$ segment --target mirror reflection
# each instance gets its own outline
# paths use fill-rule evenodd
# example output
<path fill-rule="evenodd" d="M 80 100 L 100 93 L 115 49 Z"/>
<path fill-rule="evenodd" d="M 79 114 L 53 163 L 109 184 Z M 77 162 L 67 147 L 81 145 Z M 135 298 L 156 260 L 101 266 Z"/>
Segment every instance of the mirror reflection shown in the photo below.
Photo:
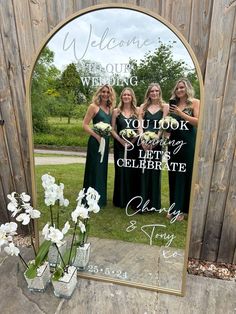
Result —
<path fill-rule="evenodd" d="M 50 219 L 50 213 L 44 202 L 44 193 L 41 182 L 41 175 L 48 173 L 64 184 L 64 196 L 71 201 L 69 207 L 62 207 L 54 212 L 58 226 L 62 227 L 65 220 L 71 219 L 71 213 L 78 205 L 78 194 L 81 189 L 86 193 L 91 186 L 100 194 L 99 202 L 100 210 L 89 213 L 90 218 L 82 220 L 89 229 L 89 236 L 86 242 L 91 244 L 88 262 L 84 267 L 80 267 L 81 275 L 105 277 L 151 288 L 171 289 L 181 291 L 190 195 L 196 133 L 199 113 L 199 103 L 200 93 L 198 79 L 190 54 L 174 32 L 161 22 L 145 13 L 123 8 L 106 8 L 85 13 L 68 22 L 53 35 L 41 52 L 35 65 L 32 77 L 31 98 L 35 148 L 58 149 L 60 154 L 49 154 L 50 164 L 37 165 L 43 156 L 35 154 L 38 200 L 38 205 L 44 213 L 40 228 Z M 57 160 L 69 152 L 75 152 L 79 156 L 75 164 L 69 163 L 57 165 Z M 81 244 L 81 232 L 77 237 L 77 245 Z"/>

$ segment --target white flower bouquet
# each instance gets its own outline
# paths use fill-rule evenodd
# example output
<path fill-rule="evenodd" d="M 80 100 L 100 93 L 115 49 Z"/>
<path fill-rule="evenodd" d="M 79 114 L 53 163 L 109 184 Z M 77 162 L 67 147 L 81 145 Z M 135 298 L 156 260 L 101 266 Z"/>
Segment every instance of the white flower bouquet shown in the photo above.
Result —
<path fill-rule="evenodd" d="M 105 148 L 106 143 L 104 138 L 105 136 L 109 136 L 111 132 L 112 128 L 110 124 L 106 123 L 105 123 L 101 121 L 101 122 L 94 124 L 93 130 L 99 135 L 101 136 L 101 139 L 98 152 L 101 154 L 101 157 L 100 161 L 102 164 L 104 156 Z"/>
<path fill-rule="evenodd" d="M 96 133 L 102 137 L 107 136 L 109 136 L 111 132 L 112 128 L 110 124 L 106 123 L 101 121 L 102 122 L 99 122 L 95 124 L 94 124 L 93 128 Z"/>
<path fill-rule="evenodd" d="M 119 133 L 120 136 L 125 140 L 131 140 L 135 138 L 136 136 L 137 138 L 137 133 L 132 129 L 127 128 L 122 130 Z M 125 143 L 124 158 L 125 161 L 127 158 L 127 144 L 129 143 Z"/>
<path fill-rule="evenodd" d="M 133 129 L 129 129 L 128 128 L 121 130 L 119 133 L 119 135 L 124 139 L 132 139 L 136 137 L 137 135 L 137 134 Z"/>
<path fill-rule="evenodd" d="M 155 142 L 158 138 L 157 134 L 155 132 L 151 131 L 148 131 L 144 132 L 141 136 L 142 143 L 144 143 L 146 145 L 155 145 Z"/>
<path fill-rule="evenodd" d="M 177 128 L 179 124 L 177 120 L 169 115 L 164 118 L 162 118 L 159 122 L 159 124 L 160 130 L 168 132 L 171 132 L 172 130 Z"/>

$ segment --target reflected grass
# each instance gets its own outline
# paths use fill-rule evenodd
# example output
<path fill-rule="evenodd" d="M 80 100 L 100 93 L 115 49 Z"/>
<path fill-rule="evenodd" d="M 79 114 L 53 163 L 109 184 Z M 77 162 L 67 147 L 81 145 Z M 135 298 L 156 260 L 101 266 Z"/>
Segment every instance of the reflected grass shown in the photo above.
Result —
<path fill-rule="evenodd" d="M 106 207 L 101 209 L 100 213 L 91 215 L 89 236 L 101 238 L 114 239 L 131 242 L 150 244 L 151 233 L 154 227 L 142 227 L 146 225 L 158 224 L 163 225 L 155 228 L 152 238 L 152 245 L 162 246 L 168 244 L 168 239 L 164 239 L 164 236 L 172 235 L 176 236 L 170 246 L 185 249 L 185 239 L 187 228 L 187 221 L 171 223 L 166 217 L 166 213 L 155 213 L 136 214 L 130 217 L 126 215 L 125 209 L 114 207 L 112 203 L 114 174 L 114 165 L 109 163 L 108 172 L 108 183 L 107 187 L 108 195 L 108 202 Z M 50 220 L 49 210 L 44 204 L 44 194 L 41 182 L 41 176 L 47 172 L 56 178 L 57 183 L 61 182 L 65 184 L 64 196 L 70 200 L 69 208 L 60 209 L 60 226 L 62 226 L 66 220 L 70 220 L 70 212 L 76 208 L 76 200 L 78 193 L 83 186 L 84 168 L 84 164 L 68 164 L 70 165 L 36 166 L 36 179 L 38 200 L 37 207 L 42 213 L 39 226 L 41 230 L 45 223 Z M 168 172 L 162 171 L 162 208 L 169 208 L 168 181 Z M 144 228 L 148 235 L 143 232 L 141 228 Z M 57 206 L 54 206 L 54 211 L 56 211 Z"/>

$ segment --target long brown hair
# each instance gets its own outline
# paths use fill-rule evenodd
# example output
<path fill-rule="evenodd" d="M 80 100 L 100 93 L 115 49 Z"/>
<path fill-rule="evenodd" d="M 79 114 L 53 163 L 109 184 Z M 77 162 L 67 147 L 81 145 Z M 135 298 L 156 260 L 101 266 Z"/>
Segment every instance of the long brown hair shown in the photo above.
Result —
<path fill-rule="evenodd" d="M 124 107 L 124 104 L 122 100 L 122 97 L 125 92 L 125 91 L 129 91 L 131 94 L 132 99 L 131 102 L 131 111 L 132 111 L 134 116 L 137 117 L 138 115 L 136 106 L 137 104 L 137 102 L 135 94 L 132 88 L 128 87 L 127 87 L 123 89 L 120 95 L 120 102 L 118 106 L 119 111 L 122 111 Z"/>
<path fill-rule="evenodd" d="M 194 97 L 194 91 L 193 87 L 190 82 L 187 78 L 181 78 L 176 82 L 175 86 L 172 91 L 172 94 L 171 99 L 176 99 L 177 103 L 179 100 L 179 99 L 176 95 L 176 90 L 179 83 L 183 83 L 185 85 L 186 93 L 187 97 L 186 104 L 190 106 L 192 105 L 192 101 Z"/>
<path fill-rule="evenodd" d="M 109 91 L 109 97 L 107 105 L 111 110 L 114 106 L 115 108 L 116 95 L 114 90 L 112 86 L 107 84 L 104 85 L 100 86 L 96 91 L 93 97 L 93 103 L 97 105 L 98 106 L 100 106 L 101 100 L 101 93 L 104 87 L 106 87 Z"/>
<path fill-rule="evenodd" d="M 143 110 L 144 112 L 147 111 L 148 108 L 151 104 L 151 100 L 149 96 L 150 94 L 151 89 L 156 86 L 159 90 L 159 98 L 158 102 L 162 109 L 163 105 L 164 101 L 163 102 L 162 95 L 162 91 L 160 85 L 157 83 L 151 83 L 148 87 L 145 94 L 143 106 Z"/>

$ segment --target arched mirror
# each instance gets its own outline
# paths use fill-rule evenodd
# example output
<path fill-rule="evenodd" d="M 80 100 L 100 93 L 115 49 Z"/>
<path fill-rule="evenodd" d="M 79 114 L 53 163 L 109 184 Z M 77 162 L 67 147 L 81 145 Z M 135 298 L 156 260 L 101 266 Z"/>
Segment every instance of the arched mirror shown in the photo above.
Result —
<path fill-rule="evenodd" d="M 79 276 L 103 280 L 127 285 L 177 294 L 182 294 L 185 283 L 185 279 L 190 229 L 191 203 L 193 196 L 190 191 L 193 168 L 193 156 L 197 128 L 195 122 L 179 120 L 175 112 L 186 108 L 177 108 L 182 96 L 177 91 L 181 86 L 177 86 L 173 94 L 177 81 L 183 77 L 188 78 L 195 92 L 195 98 L 200 98 L 202 91 L 202 80 L 197 62 L 189 46 L 180 34 L 159 16 L 134 6 L 109 5 L 92 7 L 82 11 L 57 27 L 45 42 L 34 65 L 31 78 L 29 98 L 32 114 L 34 147 L 44 146 L 52 148 L 73 150 L 80 155 L 76 163 L 59 165 L 55 163 L 60 155 L 50 155 L 50 165 L 37 165 L 40 155 L 35 154 L 35 182 L 37 194 L 37 206 L 43 213 L 39 227 L 39 231 L 49 218 L 48 208 L 44 205 L 41 177 L 44 173 L 49 173 L 65 185 L 64 194 L 70 201 L 69 207 L 63 208 L 57 218 L 61 224 L 68 218 L 75 207 L 78 193 L 84 186 L 85 164 L 89 148 L 88 144 L 89 134 L 83 129 L 83 120 L 97 90 L 101 85 L 110 84 L 116 93 L 116 107 L 125 96 L 120 100 L 121 93 L 124 88 L 131 88 L 136 96 L 137 114 L 132 122 L 124 113 L 123 118 L 127 130 L 132 128 L 136 135 L 123 148 L 122 154 L 116 157 L 116 147 L 111 134 L 109 144 L 109 156 L 107 164 L 106 203 L 97 214 L 91 215 L 89 237 L 91 248 L 89 261 L 85 269 L 79 272 Z M 149 91 L 145 101 L 145 94 L 151 83 L 158 83 L 150 93 L 162 91 L 161 115 L 171 116 L 174 122 L 170 130 L 159 123 L 160 118 L 152 120 L 154 133 L 161 139 L 165 128 L 165 142 L 151 143 L 144 150 L 141 133 L 150 130 L 145 114 L 154 115 L 153 108 L 144 108 L 143 103 L 152 98 Z M 191 130 L 192 141 L 172 137 L 179 130 L 186 133 Z M 119 204 L 120 199 L 130 189 L 134 192 L 129 200 Z M 184 199 L 185 211 L 176 207 L 177 198 Z M 187 176 L 188 181 L 173 181 L 173 175 Z M 190 92 L 187 106 L 193 113 L 193 96 Z M 152 192 L 151 199 L 145 199 L 142 188 Z M 114 124 L 123 112 L 120 106 L 113 120 Z M 188 160 L 184 157 L 191 144 L 192 157 Z M 177 100 L 169 103 L 173 110 L 168 113 L 168 103 L 171 98 Z M 120 188 L 115 187 L 115 175 L 120 181 Z M 128 171 L 130 179 L 122 179 L 122 175 Z M 154 179 L 145 183 L 151 172 Z M 89 123 L 89 128 L 93 128 L 91 119 L 87 119 Z M 152 198 L 159 198 L 157 206 Z M 128 89 L 128 97 L 134 97 Z M 130 151 L 134 148 L 136 153 L 132 155 Z M 105 180 L 102 174 L 98 180 Z M 117 128 L 116 134 L 120 135 Z"/>

